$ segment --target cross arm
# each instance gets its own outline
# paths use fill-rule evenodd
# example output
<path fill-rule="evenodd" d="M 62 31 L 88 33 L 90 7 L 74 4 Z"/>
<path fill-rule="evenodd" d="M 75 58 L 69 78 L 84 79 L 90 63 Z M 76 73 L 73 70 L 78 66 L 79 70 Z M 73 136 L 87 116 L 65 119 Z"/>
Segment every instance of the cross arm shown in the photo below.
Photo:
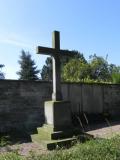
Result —
<path fill-rule="evenodd" d="M 64 50 L 59 50 L 52 48 L 45 47 L 39 46 L 36 48 L 37 54 L 41 54 L 55 56 L 55 55 L 60 56 L 68 56 L 73 57 L 73 55 L 74 55 L 72 51 Z"/>
<path fill-rule="evenodd" d="M 58 53 L 58 50 L 54 49 L 55 48 L 51 48 L 39 46 L 36 48 L 37 54 L 51 55 L 55 55 L 53 54 Z"/>

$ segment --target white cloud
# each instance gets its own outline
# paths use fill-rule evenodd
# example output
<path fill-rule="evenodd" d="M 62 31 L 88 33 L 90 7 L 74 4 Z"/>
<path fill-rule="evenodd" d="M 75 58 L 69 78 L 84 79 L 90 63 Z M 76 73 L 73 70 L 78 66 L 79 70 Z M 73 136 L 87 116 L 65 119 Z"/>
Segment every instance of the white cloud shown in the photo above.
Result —
<path fill-rule="evenodd" d="M 13 45 L 22 47 L 31 48 L 31 45 L 20 41 L 9 39 L 3 39 L 1 40 L 0 38 L 0 43 L 12 44 Z"/>
<path fill-rule="evenodd" d="M 31 48 L 32 44 L 28 43 L 25 41 L 23 40 L 26 39 L 17 34 L 13 33 L 11 33 L 5 34 L 7 33 L 3 34 L 5 35 L 1 34 L 0 39 L 0 43 L 9 44 L 16 46 L 21 47 Z"/>

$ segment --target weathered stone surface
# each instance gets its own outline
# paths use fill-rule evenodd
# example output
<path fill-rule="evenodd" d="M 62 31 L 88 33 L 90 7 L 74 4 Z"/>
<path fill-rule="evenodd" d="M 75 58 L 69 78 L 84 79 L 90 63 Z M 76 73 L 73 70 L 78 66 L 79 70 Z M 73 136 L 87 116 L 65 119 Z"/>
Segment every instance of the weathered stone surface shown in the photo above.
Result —
<path fill-rule="evenodd" d="M 15 129 L 21 130 L 24 129 L 29 131 L 30 130 L 39 126 L 41 126 L 44 120 L 44 112 L 43 105 L 45 100 L 47 100 L 51 99 L 50 94 L 51 96 L 52 91 L 50 83 L 43 82 L 25 81 L 18 81 L 7 80 L 3 81 L 0 81 L 0 132 L 4 132 Z M 47 90 L 47 95 L 46 93 Z"/>
<path fill-rule="evenodd" d="M 31 128 L 35 128 L 41 126 L 44 120 L 44 102 L 47 101 L 51 100 L 52 88 L 52 83 L 37 81 L 27 81 L 7 80 L 1 80 L 0 83 L 0 132 L 7 131 L 11 129 L 21 129 L 26 128 L 26 130 L 30 130 Z M 63 100 L 72 102 L 71 103 L 71 110 L 72 112 L 77 114 L 80 112 L 92 113 L 96 113 L 109 112 L 109 113 L 114 115 L 119 114 L 120 116 L 120 85 L 87 84 L 69 83 L 65 83 L 63 84 L 62 85 L 62 90 Z"/>
<path fill-rule="evenodd" d="M 40 46 L 37 47 L 37 54 L 41 54 L 50 55 L 52 56 L 52 60 L 53 72 L 53 89 L 52 100 L 55 101 L 61 101 L 62 99 L 61 84 L 61 64 L 60 60 L 61 56 L 68 56 L 73 57 L 74 53 L 71 51 L 61 50 L 60 47 L 60 32 L 58 31 L 53 31 L 52 34 L 52 48 L 48 48 Z"/>
<path fill-rule="evenodd" d="M 69 147 L 76 143 L 77 143 L 78 139 L 81 142 L 83 142 L 87 140 L 95 138 L 91 135 L 86 133 L 82 133 L 80 129 L 81 128 L 74 128 L 71 130 L 70 128 L 66 128 L 66 130 L 62 131 L 60 131 L 54 132 L 53 125 L 45 125 L 39 128 L 37 128 L 38 133 L 36 134 L 31 135 L 31 138 L 33 142 L 35 142 L 39 143 L 44 147 L 50 150 L 56 149 L 58 147 Z"/>
<path fill-rule="evenodd" d="M 54 131 L 58 131 L 62 129 L 62 130 L 67 128 L 72 127 L 72 123 L 71 114 L 70 102 L 68 101 L 46 101 L 45 104 L 44 108 L 45 112 L 45 116 L 46 124 L 48 124 L 53 125 Z"/>

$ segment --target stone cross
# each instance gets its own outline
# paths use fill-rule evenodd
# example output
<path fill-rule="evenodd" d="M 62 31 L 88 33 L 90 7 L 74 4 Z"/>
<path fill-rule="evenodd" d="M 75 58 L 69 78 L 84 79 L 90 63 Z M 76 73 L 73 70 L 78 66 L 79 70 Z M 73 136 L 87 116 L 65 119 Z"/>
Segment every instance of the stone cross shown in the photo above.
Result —
<path fill-rule="evenodd" d="M 60 69 L 61 71 L 60 58 L 62 56 L 73 56 L 73 52 L 71 51 L 61 50 L 60 47 L 60 33 L 57 31 L 53 31 L 52 36 L 52 48 L 50 48 L 39 46 L 37 48 L 37 53 L 39 54 L 50 55 L 52 56 L 53 70 L 53 89 L 52 100 L 55 101 L 60 101 L 62 100 L 61 85 L 61 73 Z"/>

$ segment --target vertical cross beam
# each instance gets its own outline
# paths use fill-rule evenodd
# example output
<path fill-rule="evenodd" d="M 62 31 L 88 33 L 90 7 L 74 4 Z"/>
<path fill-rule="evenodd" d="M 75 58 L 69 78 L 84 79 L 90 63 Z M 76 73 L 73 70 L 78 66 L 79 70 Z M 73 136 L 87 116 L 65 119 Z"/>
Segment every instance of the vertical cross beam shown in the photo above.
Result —
<path fill-rule="evenodd" d="M 53 56 L 55 57 L 52 57 L 53 69 L 53 87 L 52 100 L 54 101 L 58 101 L 62 100 L 61 87 L 61 73 L 60 75 L 61 71 L 60 58 L 57 53 Z M 58 31 L 54 31 L 52 34 L 52 48 L 53 48 L 59 51 L 60 49 L 60 33 Z"/>

